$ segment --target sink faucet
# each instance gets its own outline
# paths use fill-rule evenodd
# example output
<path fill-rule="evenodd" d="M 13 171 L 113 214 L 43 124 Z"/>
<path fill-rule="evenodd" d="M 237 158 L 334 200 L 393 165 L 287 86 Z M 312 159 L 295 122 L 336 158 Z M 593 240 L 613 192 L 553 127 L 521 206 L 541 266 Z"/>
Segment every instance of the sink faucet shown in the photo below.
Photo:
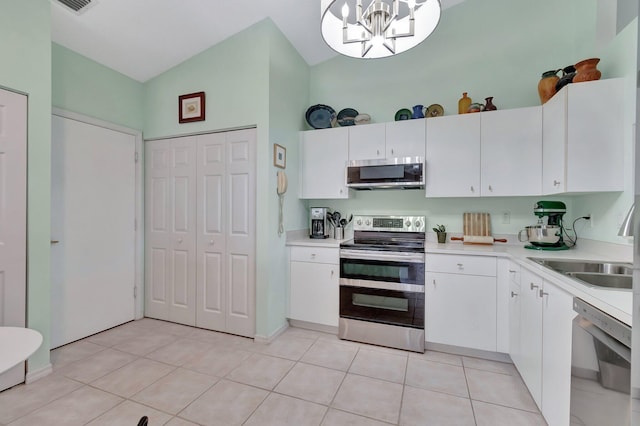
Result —
<path fill-rule="evenodd" d="M 629 237 L 634 235 L 633 225 L 634 219 L 634 214 L 635 204 L 632 205 L 623 222 L 618 233 L 619 236 Z"/>

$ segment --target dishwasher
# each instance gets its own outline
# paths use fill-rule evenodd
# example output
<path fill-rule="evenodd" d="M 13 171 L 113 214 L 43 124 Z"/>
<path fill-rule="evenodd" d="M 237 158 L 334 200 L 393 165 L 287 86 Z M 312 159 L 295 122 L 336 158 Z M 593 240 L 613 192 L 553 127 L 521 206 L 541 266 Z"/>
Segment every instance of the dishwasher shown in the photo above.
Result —
<path fill-rule="evenodd" d="M 573 301 L 573 307 L 578 316 L 573 320 L 570 425 L 575 426 L 615 426 L 630 425 L 631 407 L 630 393 L 631 327 L 579 298 L 575 297 Z"/>

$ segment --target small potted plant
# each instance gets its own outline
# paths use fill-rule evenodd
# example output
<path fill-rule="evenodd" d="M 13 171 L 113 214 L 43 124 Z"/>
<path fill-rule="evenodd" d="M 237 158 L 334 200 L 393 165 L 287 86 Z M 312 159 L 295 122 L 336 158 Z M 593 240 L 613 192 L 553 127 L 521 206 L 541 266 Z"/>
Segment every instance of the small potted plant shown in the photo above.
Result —
<path fill-rule="evenodd" d="M 433 228 L 434 232 L 436 232 L 437 236 L 438 243 L 446 243 L 446 229 L 445 225 L 435 225 L 437 226 Z"/>

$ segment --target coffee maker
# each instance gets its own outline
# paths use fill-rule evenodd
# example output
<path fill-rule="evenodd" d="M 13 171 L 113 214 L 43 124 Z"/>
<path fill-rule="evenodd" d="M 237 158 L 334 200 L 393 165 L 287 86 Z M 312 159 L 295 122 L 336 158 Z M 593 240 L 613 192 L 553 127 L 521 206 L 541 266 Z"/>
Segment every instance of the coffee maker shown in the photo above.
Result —
<path fill-rule="evenodd" d="M 310 222 L 309 226 L 310 232 L 310 238 L 328 238 L 329 236 L 327 215 L 328 211 L 328 208 L 322 207 L 311 207 L 310 212 Z"/>

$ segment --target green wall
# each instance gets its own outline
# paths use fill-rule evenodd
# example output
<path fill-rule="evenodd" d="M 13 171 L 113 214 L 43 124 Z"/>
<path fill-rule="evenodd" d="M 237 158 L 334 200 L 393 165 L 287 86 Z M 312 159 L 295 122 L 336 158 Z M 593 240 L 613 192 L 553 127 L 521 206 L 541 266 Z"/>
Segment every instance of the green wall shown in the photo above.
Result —
<path fill-rule="evenodd" d="M 44 341 L 41 347 L 29 360 L 28 371 L 34 371 L 49 365 L 50 287 L 50 151 L 51 115 L 51 70 L 50 5 L 48 0 L 0 0 L 0 56 L 3 60 L 0 69 L 0 86 L 8 88 L 28 94 L 28 227 L 27 246 L 28 254 L 27 277 L 27 326 L 43 333 Z"/>
<path fill-rule="evenodd" d="M 257 315 L 256 335 L 266 338 L 284 324 L 285 316 L 286 253 L 283 239 L 277 236 L 278 200 L 275 191 L 275 172 L 272 158 L 273 142 L 288 147 L 288 168 L 294 188 L 288 192 L 286 217 L 288 229 L 301 227 L 306 213 L 302 202 L 293 200 L 297 191 L 297 145 L 298 131 L 302 129 L 301 115 L 308 103 L 308 67 L 271 21 L 266 19 L 195 56 L 144 84 L 144 136 L 148 139 L 251 126 L 257 126 L 257 202 L 256 271 Z M 178 95 L 199 91 L 206 92 L 206 121 L 179 125 L 177 115 Z"/>
<path fill-rule="evenodd" d="M 141 130 L 143 126 L 143 84 L 74 52 L 60 45 L 52 43 L 52 105 L 70 111 L 75 112 L 137 130 Z"/>
<path fill-rule="evenodd" d="M 359 60 L 340 56 L 311 68 L 310 104 L 320 103 L 330 105 L 337 111 L 348 106 L 370 114 L 373 122 L 392 121 L 397 110 L 419 104 L 442 104 L 446 115 L 457 114 L 457 101 L 465 91 L 477 102 L 490 95 L 499 109 L 539 105 L 537 84 L 543 71 L 560 68 L 588 57 L 602 57 L 600 67 L 604 78 L 626 77 L 630 93 L 634 95 L 637 19 L 609 43 L 598 43 L 596 31 L 596 0 L 541 1 L 485 0 L 481 1 L 467 1 L 444 11 L 439 25 L 431 36 L 418 47 L 394 57 L 375 60 Z M 379 212 L 427 214 L 429 228 L 444 222 L 452 232 L 462 232 L 461 212 L 482 210 L 492 213 L 493 233 L 513 234 L 536 220 L 532 212 L 534 202 L 543 198 L 564 200 L 569 210 L 565 218 L 571 221 L 576 217 L 590 213 L 594 215 L 594 227 L 578 222 L 576 227 L 581 237 L 626 244 L 626 240 L 617 236 L 617 227 L 631 204 L 631 154 L 626 159 L 625 192 L 582 196 L 568 195 L 549 197 L 457 198 L 426 199 L 421 191 L 397 191 L 357 192 L 352 200 L 309 200 L 306 205 L 336 208 L 343 213 Z M 634 142 L 630 126 L 635 120 L 635 97 L 625 98 L 628 114 L 625 134 L 625 148 L 629 153 Z M 509 223 L 502 223 L 502 215 L 505 211 L 510 213 Z"/>

